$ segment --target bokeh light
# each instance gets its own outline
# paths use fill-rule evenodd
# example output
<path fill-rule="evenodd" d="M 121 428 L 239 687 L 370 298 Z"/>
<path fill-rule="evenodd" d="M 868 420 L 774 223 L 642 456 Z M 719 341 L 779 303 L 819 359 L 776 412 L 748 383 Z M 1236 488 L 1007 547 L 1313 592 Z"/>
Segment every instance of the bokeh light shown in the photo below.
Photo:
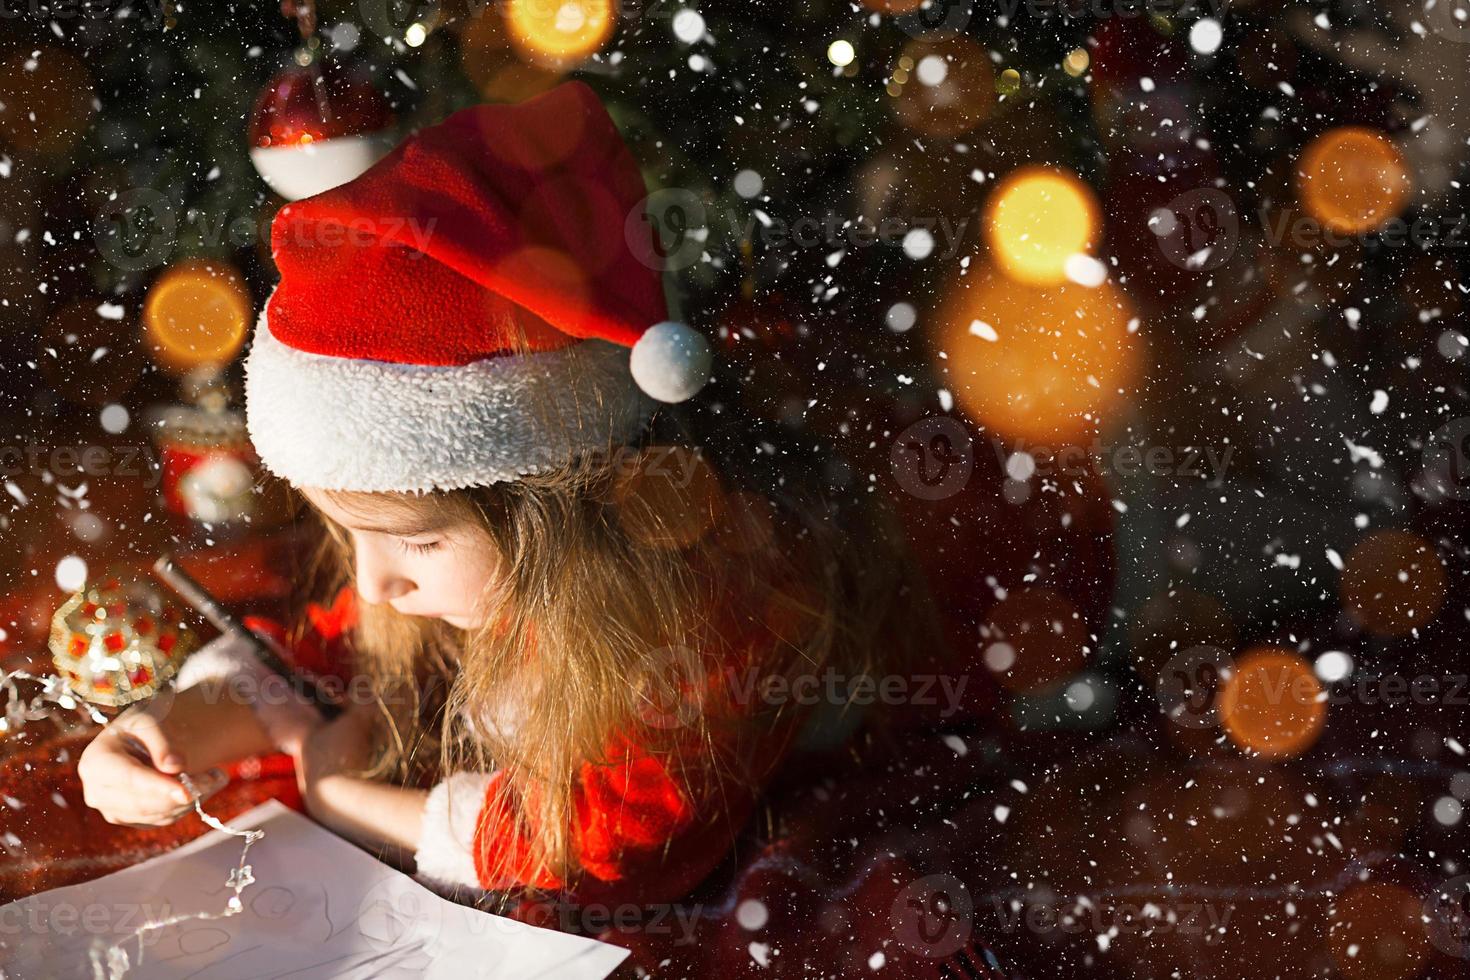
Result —
<path fill-rule="evenodd" d="M 159 365 L 174 372 L 182 372 L 204 364 L 222 364 L 233 358 L 242 346 L 251 319 L 252 307 L 251 297 L 241 275 L 229 264 L 216 261 L 188 260 L 172 266 L 159 276 L 150 289 L 143 310 L 143 324 L 146 338 Z"/>
<path fill-rule="evenodd" d="M 1383 133 L 1367 127 L 1345 126 L 1332 129 L 1315 138 L 1302 152 L 1296 171 L 1298 196 L 1305 210 L 1330 230 L 1346 235 L 1373 231 L 1400 213 L 1408 201 L 1412 188 L 1409 169 L 1400 151 Z"/>
<path fill-rule="evenodd" d="M 1309 748 L 1319 737 L 1326 719 L 1325 691 L 1309 664 L 1291 651 L 1266 648 L 1247 652 L 1237 661 L 1236 670 L 1223 682 L 1217 700 L 1217 709 L 1222 724 L 1232 741 L 1239 747 L 1269 758 L 1294 756 Z"/>
<path fill-rule="evenodd" d="M 1057 284 L 1067 279 L 1067 261 L 1078 255 L 1086 255 L 1094 246 L 1100 231 L 1100 207 L 1092 190 L 1073 174 L 1045 166 L 1025 166 L 1011 173 L 998 185 L 987 202 L 984 219 L 985 236 L 997 264 L 1011 278 L 1034 285 Z"/>
<path fill-rule="evenodd" d="M 990 117 L 995 108 L 994 73 L 988 54 L 982 46 L 970 38 L 959 36 L 940 41 L 914 40 L 904 46 L 886 89 L 892 97 L 895 114 L 904 126 L 916 132 L 939 137 L 955 137 L 970 130 Z"/>
<path fill-rule="evenodd" d="M 619 7 L 615 0 L 508 0 L 504 10 L 505 23 L 511 39 L 526 60 L 545 67 L 570 68 L 599 51 L 612 34 L 619 14 Z"/>
<path fill-rule="evenodd" d="M 547 90 L 560 81 L 561 75 L 556 69 L 526 63 L 519 54 L 519 48 L 511 43 L 501 8 L 491 4 L 467 22 L 460 31 L 459 44 L 461 67 L 466 77 L 487 102 L 518 103 Z"/>
<path fill-rule="evenodd" d="M 1006 436 L 1032 439 L 1079 438 L 1096 431 L 1101 420 L 1121 404 L 1140 372 L 1141 352 L 1131 326 L 1135 313 L 1129 298 L 1110 282 L 1092 289 L 1068 282 L 1044 288 L 1017 283 L 990 269 L 982 269 L 961 282 L 944 301 L 936 317 L 937 367 L 964 409 Z"/>
<path fill-rule="evenodd" d="M 1371 533 L 1354 547 L 1345 560 L 1341 581 L 1341 594 L 1344 607 L 1353 620 L 1370 632 L 1387 637 L 1404 635 L 1430 621 L 1440 610 L 1446 596 L 1446 574 L 1444 564 L 1430 543 L 1411 532 L 1390 529 Z"/>

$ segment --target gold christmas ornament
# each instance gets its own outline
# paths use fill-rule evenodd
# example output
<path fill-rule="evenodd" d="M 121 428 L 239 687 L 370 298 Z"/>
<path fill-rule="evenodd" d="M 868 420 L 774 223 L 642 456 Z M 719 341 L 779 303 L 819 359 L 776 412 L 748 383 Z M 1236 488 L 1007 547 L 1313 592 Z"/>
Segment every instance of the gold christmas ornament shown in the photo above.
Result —
<path fill-rule="evenodd" d="M 141 580 L 125 582 L 115 575 L 73 594 L 58 610 L 52 620 L 49 644 L 56 670 L 76 694 L 91 703 L 111 707 L 121 707 L 152 697 L 175 676 L 181 663 L 197 645 L 197 638 L 176 606 L 167 601 L 160 592 Z"/>

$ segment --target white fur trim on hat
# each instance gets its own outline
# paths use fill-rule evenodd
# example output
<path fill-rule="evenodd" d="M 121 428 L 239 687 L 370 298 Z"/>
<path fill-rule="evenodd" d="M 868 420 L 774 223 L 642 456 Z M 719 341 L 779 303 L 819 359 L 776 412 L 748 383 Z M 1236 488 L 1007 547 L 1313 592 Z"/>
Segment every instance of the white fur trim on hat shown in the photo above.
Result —
<path fill-rule="evenodd" d="M 629 372 L 627 348 L 603 340 L 585 340 L 555 351 L 489 358 L 461 366 L 425 366 L 318 355 L 287 346 L 273 335 L 263 310 L 246 363 L 246 413 L 249 436 L 265 468 L 296 486 L 367 492 L 447 490 L 507 481 L 565 464 L 576 456 L 628 443 L 650 419 L 655 404 L 638 389 Z"/>
<path fill-rule="evenodd" d="M 417 874 L 446 884 L 479 886 L 473 853 L 475 832 L 491 778 L 488 774 L 464 772 L 452 774 L 431 789 L 423 813 L 421 835 L 415 854 Z"/>

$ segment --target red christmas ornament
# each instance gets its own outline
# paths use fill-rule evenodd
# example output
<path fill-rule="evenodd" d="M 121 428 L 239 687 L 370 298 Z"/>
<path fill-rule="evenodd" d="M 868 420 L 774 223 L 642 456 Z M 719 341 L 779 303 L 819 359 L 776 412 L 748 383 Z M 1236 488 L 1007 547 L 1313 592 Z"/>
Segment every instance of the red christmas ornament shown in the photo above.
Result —
<path fill-rule="evenodd" d="M 391 149 L 393 114 L 385 98 L 365 77 L 334 62 L 319 61 L 288 66 L 269 82 L 252 109 L 248 134 L 251 161 L 271 189 L 288 200 L 297 200 L 323 192 L 357 177 Z"/>

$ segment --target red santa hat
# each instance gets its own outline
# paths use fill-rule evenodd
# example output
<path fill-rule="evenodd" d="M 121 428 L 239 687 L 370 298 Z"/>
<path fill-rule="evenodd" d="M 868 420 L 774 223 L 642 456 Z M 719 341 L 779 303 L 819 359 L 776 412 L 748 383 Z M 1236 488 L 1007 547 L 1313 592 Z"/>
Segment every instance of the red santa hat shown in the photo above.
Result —
<path fill-rule="evenodd" d="M 658 401 L 677 402 L 693 396 L 708 378 L 711 353 L 702 335 L 670 319 L 652 229 L 643 212 L 646 190 L 638 166 L 595 93 L 581 81 L 570 81 L 520 104 L 474 106 L 414 135 L 354 181 L 282 208 L 272 224 L 272 254 L 282 278 L 262 311 L 245 365 L 248 432 L 265 467 L 295 485 L 358 491 L 427 491 L 489 484 L 551 469 L 583 454 L 626 443 L 641 433 Z"/>

